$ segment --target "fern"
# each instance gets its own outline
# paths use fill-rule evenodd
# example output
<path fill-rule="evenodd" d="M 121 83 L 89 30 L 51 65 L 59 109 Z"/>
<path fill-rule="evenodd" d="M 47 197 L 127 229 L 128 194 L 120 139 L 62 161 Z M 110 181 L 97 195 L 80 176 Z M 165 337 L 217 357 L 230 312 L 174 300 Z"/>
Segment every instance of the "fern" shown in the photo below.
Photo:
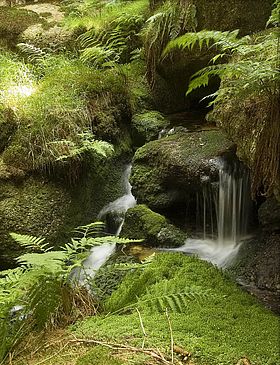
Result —
<path fill-rule="evenodd" d="M 136 49 L 139 44 L 139 32 L 143 21 L 143 17 L 138 15 L 132 15 L 122 14 L 106 24 L 103 30 L 97 32 L 94 28 L 90 29 L 78 38 L 82 48 L 81 53 L 81 60 L 84 62 L 90 62 L 94 67 L 99 68 L 113 67 L 118 63 L 125 63 L 131 61 L 131 53 Z"/>
<path fill-rule="evenodd" d="M 25 235 L 14 233 L 10 233 L 11 237 L 18 243 L 23 247 L 30 249 L 34 249 L 38 251 L 45 252 L 51 249 L 51 248 L 48 243 L 43 243 L 45 242 L 45 238 L 32 236 L 30 235 Z"/>
<path fill-rule="evenodd" d="M 188 305 L 189 301 L 195 301 L 200 303 L 206 300 L 209 296 L 213 295 L 210 291 L 200 287 L 187 287 L 182 290 L 175 287 L 170 286 L 170 282 L 166 280 L 164 283 L 164 291 L 161 287 L 157 289 L 157 285 L 154 285 L 150 288 L 146 288 L 146 294 L 142 296 L 137 301 L 119 309 L 111 314 L 124 313 L 133 309 L 137 307 L 142 308 L 148 309 L 152 311 L 165 312 L 166 308 L 174 312 L 180 313 L 184 312 Z"/>
<path fill-rule="evenodd" d="M 175 3 L 168 1 L 153 15 L 146 21 L 146 26 L 142 32 L 144 40 L 144 47 L 147 66 L 147 77 L 151 86 L 154 86 L 156 70 L 161 61 L 161 54 L 169 41 L 179 36 L 183 31 L 190 30 L 195 30 L 196 26 L 196 8 L 192 2 L 183 3 L 179 1 Z"/>
<path fill-rule="evenodd" d="M 100 156 L 104 158 L 108 157 L 112 155 L 114 151 L 113 145 L 105 141 L 95 140 L 93 135 L 89 132 L 82 133 L 78 133 L 77 136 L 79 139 L 76 144 L 71 141 L 66 140 L 62 140 L 48 143 L 52 145 L 53 150 L 53 154 L 57 154 L 56 161 L 65 162 L 71 160 L 78 160 L 82 158 L 86 154 L 90 154 L 96 157 Z"/>
<path fill-rule="evenodd" d="M 34 45 L 26 43 L 18 43 L 17 46 L 22 54 L 26 57 L 29 62 L 34 63 L 43 61 L 48 55 L 46 52 L 39 48 L 34 46 Z"/>
<path fill-rule="evenodd" d="M 85 237 L 95 237 L 95 236 L 103 234 L 104 232 L 105 225 L 104 222 L 94 222 L 89 224 L 81 226 L 78 226 L 73 232 L 82 238 Z"/>

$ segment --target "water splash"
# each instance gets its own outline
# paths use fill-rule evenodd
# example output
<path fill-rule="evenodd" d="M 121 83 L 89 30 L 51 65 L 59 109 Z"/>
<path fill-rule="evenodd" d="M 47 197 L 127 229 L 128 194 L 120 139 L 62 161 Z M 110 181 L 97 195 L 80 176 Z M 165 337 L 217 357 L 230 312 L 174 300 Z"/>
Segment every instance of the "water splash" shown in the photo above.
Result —
<path fill-rule="evenodd" d="M 248 220 L 251 207 L 251 203 L 249 189 L 249 176 L 248 172 L 241 163 L 237 161 L 230 165 L 221 159 L 213 161 L 219 169 L 219 183 L 211 183 L 208 177 L 202 177 L 202 195 L 197 195 L 197 223 L 202 221 L 203 233 L 203 239 L 187 239 L 184 245 L 175 250 L 197 255 L 201 258 L 211 262 L 220 267 L 224 267 L 229 265 L 237 255 L 242 241 L 247 236 Z"/>

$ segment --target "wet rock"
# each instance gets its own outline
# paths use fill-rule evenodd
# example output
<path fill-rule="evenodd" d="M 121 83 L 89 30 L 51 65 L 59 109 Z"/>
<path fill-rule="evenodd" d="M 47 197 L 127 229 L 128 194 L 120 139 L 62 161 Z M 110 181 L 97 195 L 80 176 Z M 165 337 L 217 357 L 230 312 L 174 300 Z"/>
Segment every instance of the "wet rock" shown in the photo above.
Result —
<path fill-rule="evenodd" d="M 177 247 L 183 244 L 183 243 L 186 238 L 186 234 L 171 224 L 169 224 L 165 217 L 159 214 L 154 212 L 145 205 L 138 205 L 128 210 L 125 216 L 125 220 L 121 234 L 123 237 L 137 239 L 143 239 L 143 244 L 152 247 Z"/>
<path fill-rule="evenodd" d="M 234 146 L 219 130 L 210 130 L 191 133 L 176 133 L 156 141 L 150 142 L 137 150 L 134 158 L 131 178 L 132 192 L 137 199 L 138 203 L 146 204 L 152 209 L 159 212 L 165 212 L 171 209 L 175 211 L 181 211 L 184 215 L 188 204 L 192 215 L 195 209 L 191 205 L 196 203 L 196 192 L 201 192 L 202 186 L 204 181 L 209 180 L 214 181 L 218 179 L 218 173 L 219 167 L 217 158 L 224 155 L 234 155 Z"/>
<path fill-rule="evenodd" d="M 259 232 L 258 236 L 249 239 L 244 242 L 241 247 L 235 264 L 229 269 L 238 279 L 240 283 L 261 298 L 263 294 L 269 298 L 267 291 L 270 291 L 273 309 L 279 313 L 280 313 L 279 303 L 280 285 L 280 233 L 273 233 Z M 274 299 L 278 296 L 278 306 L 275 307 Z"/>
<path fill-rule="evenodd" d="M 259 221 L 264 230 L 269 231 L 280 231 L 280 203 L 275 197 L 271 197 L 266 200 L 260 207 L 258 211 L 258 213 Z"/>
<path fill-rule="evenodd" d="M 131 124 L 132 124 L 132 132 L 131 130 L 133 140 L 133 144 L 137 147 L 141 146 L 147 142 L 154 140 L 158 138 L 161 131 L 165 129 L 169 125 L 169 121 L 160 113 L 156 111 L 148 111 L 143 113 L 137 114 L 133 116 Z"/>

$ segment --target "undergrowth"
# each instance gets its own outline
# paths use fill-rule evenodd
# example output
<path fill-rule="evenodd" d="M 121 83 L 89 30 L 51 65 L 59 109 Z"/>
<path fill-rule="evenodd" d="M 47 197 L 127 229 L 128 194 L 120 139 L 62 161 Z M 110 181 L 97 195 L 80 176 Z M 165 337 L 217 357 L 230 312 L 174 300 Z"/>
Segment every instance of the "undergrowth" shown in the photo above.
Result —
<path fill-rule="evenodd" d="M 144 340 L 145 348 L 158 348 L 164 353 L 170 353 L 170 330 L 166 315 L 166 307 L 169 313 L 175 344 L 192 353 L 192 361 L 199 364 L 236 364 L 242 357 L 248 359 L 254 365 L 272 364 L 276 365 L 279 361 L 278 344 L 278 318 L 264 308 L 253 298 L 242 290 L 217 268 L 208 263 L 181 254 L 165 253 L 158 254 L 149 266 L 141 273 L 135 272 L 128 275 L 120 286 L 106 302 L 106 310 L 112 313 L 104 317 L 95 317 L 76 324 L 72 328 L 73 333 L 80 338 L 96 338 L 100 340 L 121 343 L 127 342 L 131 345 L 140 347 Z M 185 292 L 186 302 L 181 301 L 182 308 L 176 304 L 181 292 Z M 139 320 L 139 311 L 141 316 L 146 335 L 144 337 Z M 162 303 L 164 307 L 159 306 L 159 298 L 165 299 Z M 171 297 L 173 293 L 173 300 L 168 303 L 167 296 Z"/>
<path fill-rule="evenodd" d="M 103 141 L 103 149 L 94 139 L 104 137 L 98 131 L 98 124 L 105 119 L 109 127 L 112 119 L 116 113 L 118 108 L 122 111 L 129 108 L 125 101 L 126 89 L 126 81 L 124 75 L 119 72 L 102 72 L 91 69 L 77 60 L 72 60 L 62 56 L 51 56 L 41 60 L 39 64 L 31 66 L 3 53 L 0 57 L 1 75 L 1 85 L 0 106 L 2 110 L 8 110 L 13 120 L 17 125 L 17 129 L 8 147 L 3 154 L 3 159 L 7 163 L 26 170 L 43 169 L 61 159 L 67 157 L 79 157 L 87 151 L 105 154 L 111 150 Z M 104 115 L 104 104 L 112 107 Z M 95 103 L 98 99 L 102 101 L 101 105 Z"/>

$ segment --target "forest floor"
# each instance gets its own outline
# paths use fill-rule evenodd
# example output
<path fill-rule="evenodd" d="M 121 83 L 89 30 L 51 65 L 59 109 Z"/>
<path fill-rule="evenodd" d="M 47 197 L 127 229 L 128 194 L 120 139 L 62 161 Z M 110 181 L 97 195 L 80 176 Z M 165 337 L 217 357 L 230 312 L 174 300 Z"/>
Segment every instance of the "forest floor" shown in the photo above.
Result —
<path fill-rule="evenodd" d="M 157 254 L 155 258 L 143 271 L 130 273 L 118 288 L 103 304 L 106 313 L 78 321 L 64 330 L 51 331 L 43 340 L 29 337 L 29 343 L 22 347 L 23 352 L 9 363 L 15 365 L 63 365 L 119 365 L 130 364 L 134 365 L 171 364 L 180 365 L 184 364 L 215 365 L 279 365 L 279 317 L 261 305 L 253 296 L 242 290 L 221 270 L 206 262 L 179 254 Z"/>

